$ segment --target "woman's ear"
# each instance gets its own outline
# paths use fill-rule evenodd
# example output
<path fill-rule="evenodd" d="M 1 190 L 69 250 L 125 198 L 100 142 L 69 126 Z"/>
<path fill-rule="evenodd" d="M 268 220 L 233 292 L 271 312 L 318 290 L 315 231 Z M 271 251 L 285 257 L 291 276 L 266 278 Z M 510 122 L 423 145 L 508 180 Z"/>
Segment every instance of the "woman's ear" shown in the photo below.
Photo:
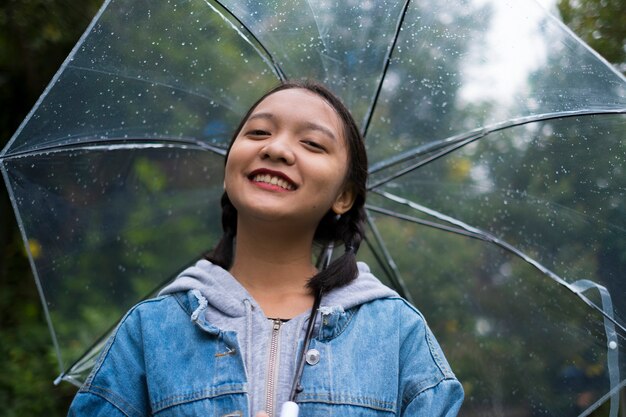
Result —
<path fill-rule="evenodd" d="M 356 196 L 355 188 L 352 183 L 347 183 L 344 187 L 340 194 L 337 197 L 331 208 L 334 213 L 339 215 L 343 214 L 349 210 L 354 203 Z"/>

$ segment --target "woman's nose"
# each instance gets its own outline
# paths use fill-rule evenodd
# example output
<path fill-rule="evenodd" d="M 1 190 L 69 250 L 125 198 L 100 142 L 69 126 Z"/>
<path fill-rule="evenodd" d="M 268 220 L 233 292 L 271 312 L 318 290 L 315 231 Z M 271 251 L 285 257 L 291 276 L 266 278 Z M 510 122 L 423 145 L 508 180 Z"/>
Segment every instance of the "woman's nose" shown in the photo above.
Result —
<path fill-rule="evenodd" d="M 281 162 L 290 165 L 295 162 L 295 155 L 294 153 L 288 137 L 284 137 L 287 135 L 283 135 L 271 138 L 261 150 L 261 158 L 277 162 Z"/>

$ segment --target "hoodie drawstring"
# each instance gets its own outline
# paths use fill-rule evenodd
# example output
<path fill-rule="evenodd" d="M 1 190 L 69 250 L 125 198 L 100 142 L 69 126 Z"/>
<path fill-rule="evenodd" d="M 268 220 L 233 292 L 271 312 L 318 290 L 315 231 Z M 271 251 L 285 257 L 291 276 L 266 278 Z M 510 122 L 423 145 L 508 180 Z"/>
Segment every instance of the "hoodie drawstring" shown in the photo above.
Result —
<path fill-rule="evenodd" d="M 253 334 L 252 317 L 252 305 L 249 299 L 244 299 L 243 302 L 245 310 L 246 322 L 246 340 L 247 352 L 245 362 L 245 364 L 248 368 L 252 363 L 252 345 Z"/>
<path fill-rule="evenodd" d="M 199 305 L 194 311 L 191 315 L 191 321 L 195 322 L 197 321 L 200 314 L 207 308 L 208 304 L 208 303 L 207 299 L 203 296 L 199 290 L 195 289 L 191 291 L 192 293 L 196 298 L 199 304 Z"/>

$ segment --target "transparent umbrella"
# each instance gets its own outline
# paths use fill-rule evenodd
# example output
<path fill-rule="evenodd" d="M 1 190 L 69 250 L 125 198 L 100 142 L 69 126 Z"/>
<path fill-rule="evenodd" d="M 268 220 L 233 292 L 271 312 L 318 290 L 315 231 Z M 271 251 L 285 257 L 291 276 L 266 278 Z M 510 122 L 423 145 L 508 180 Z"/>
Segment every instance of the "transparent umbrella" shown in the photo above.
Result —
<path fill-rule="evenodd" d="M 425 313 L 465 389 L 466 397 L 461 416 L 618 415 L 620 395 L 624 397 L 626 308 L 626 80 L 537 2 L 483 0 L 443 2 L 290 0 L 286 2 L 113 0 L 107 1 L 0 156 L 0 167 L 7 185 L 45 309 L 59 361 L 59 379 L 80 384 L 106 336 L 128 307 L 151 294 L 214 244 L 221 234 L 219 218 L 223 157 L 232 129 L 249 105 L 268 88 L 285 79 L 313 78 L 324 82 L 342 98 L 360 122 L 366 139 L 370 161 L 367 240 L 359 256 Z"/>

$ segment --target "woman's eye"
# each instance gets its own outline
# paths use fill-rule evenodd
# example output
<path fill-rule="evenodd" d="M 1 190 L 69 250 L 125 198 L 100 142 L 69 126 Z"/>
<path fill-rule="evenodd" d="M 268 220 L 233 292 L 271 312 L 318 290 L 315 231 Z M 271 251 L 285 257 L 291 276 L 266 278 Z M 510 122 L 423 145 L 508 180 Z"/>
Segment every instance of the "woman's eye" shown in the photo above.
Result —
<path fill-rule="evenodd" d="M 247 134 L 251 136 L 266 136 L 270 135 L 270 133 L 264 130 L 258 129 L 253 129 L 255 130 L 248 131 L 248 133 Z"/>
<path fill-rule="evenodd" d="M 309 140 L 306 140 L 302 141 L 302 143 L 311 148 L 316 149 L 314 150 L 324 151 L 326 150 L 324 146 L 323 146 L 317 142 Z"/>

